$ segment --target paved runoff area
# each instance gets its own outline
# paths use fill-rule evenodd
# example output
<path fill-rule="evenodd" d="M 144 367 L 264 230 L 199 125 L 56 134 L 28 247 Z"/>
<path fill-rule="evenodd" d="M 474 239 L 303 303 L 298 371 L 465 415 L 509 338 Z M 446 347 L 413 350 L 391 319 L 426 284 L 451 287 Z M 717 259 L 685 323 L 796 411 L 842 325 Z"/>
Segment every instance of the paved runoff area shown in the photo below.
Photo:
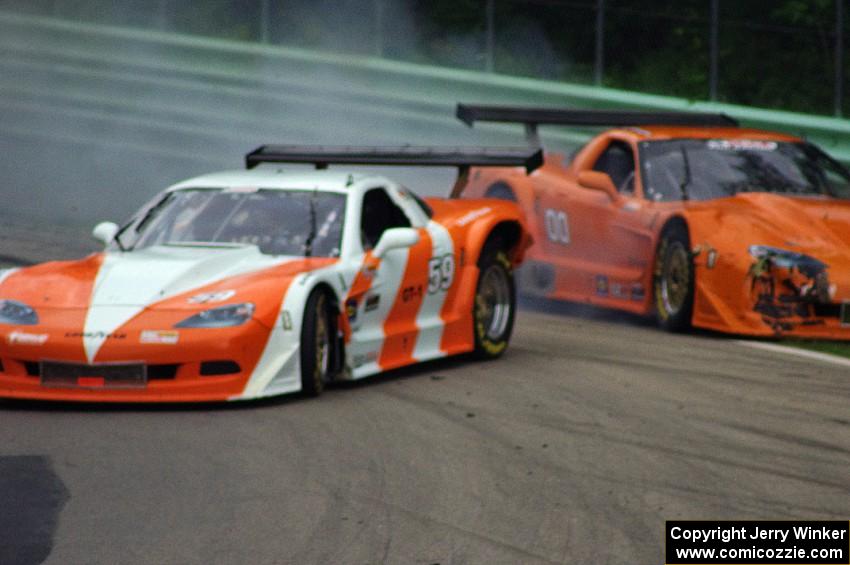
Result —
<path fill-rule="evenodd" d="M 240 405 L 139 407 L 0 402 L 0 561 L 4 563 L 283 563 L 408 564 L 663 563 L 665 520 L 713 519 L 847 519 L 850 495 L 850 372 L 846 366 L 744 345 L 712 335 L 668 335 L 642 320 L 568 305 L 536 303 L 519 313 L 512 345 L 502 359 L 485 363 L 456 359 L 406 369 L 355 384 L 335 386 L 319 399 L 290 398 Z M 90 243 L 53 240 L 41 246 L 6 222 L 0 229 L 0 255 L 29 261 L 69 255 Z"/>

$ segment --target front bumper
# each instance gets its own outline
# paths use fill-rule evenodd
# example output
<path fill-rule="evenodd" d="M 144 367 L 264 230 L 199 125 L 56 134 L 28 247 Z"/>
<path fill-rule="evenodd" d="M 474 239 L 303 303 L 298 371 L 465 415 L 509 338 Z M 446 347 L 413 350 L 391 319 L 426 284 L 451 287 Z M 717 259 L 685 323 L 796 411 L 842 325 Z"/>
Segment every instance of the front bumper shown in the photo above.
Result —
<path fill-rule="evenodd" d="M 107 339 L 92 362 L 87 361 L 80 335 L 54 328 L 42 327 L 26 330 L 26 335 L 49 336 L 40 344 L 33 339 L 21 340 L 22 328 L 0 329 L 0 397 L 60 401 L 101 402 L 204 402 L 233 400 L 244 397 L 247 386 L 267 348 L 271 332 L 259 323 L 251 321 L 243 326 L 236 328 L 179 330 L 179 340 L 172 342 L 167 338 L 161 343 L 153 343 L 142 337 L 143 330 L 130 330 L 118 337 Z"/>

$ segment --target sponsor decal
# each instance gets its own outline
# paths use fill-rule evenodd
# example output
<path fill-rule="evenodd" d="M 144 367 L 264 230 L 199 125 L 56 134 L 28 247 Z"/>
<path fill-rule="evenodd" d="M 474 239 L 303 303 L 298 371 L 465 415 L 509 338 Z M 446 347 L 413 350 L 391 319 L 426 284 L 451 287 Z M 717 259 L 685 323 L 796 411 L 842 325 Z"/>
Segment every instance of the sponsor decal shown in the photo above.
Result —
<path fill-rule="evenodd" d="M 595 282 L 596 294 L 600 296 L 607 296 L 609 292 L 609 288 L 608 277 L 601 275 L 596 275 Z"/>
<path fill-rule="evenodd" d="M 92 339 L 125 339 L 128 334 L 122 333 L 109 333 L 101 331 L 87 331 L 85 332 L 67 332 L 64 337 L 73 339 L 77 338 Z"/>
<path fill-rule="evenodd" d="M 362 366 L 368 363 L 376 362 L 378 358 L 378 352 L 374 351 L 363 354 L 354 355 L 353 360 L 354 367 L 357 368 Z"/>
<path fill-rule="evenodd" d="M 456 225 L 462 227 L 468 224 L 485 215 L 491 211 L 491 207 L 486 207 L 482 208 L 476 209 L 465 214 L 456 220 Z"/>
<path fill-rule="evenodd" d="M 12 345 L 43 345 L 48 339 L 48 334 L 36 334 L 17 331 L 12 331 L 7 337 L 8 343 Z"/>
<path fill-rule="evenodd" d="M 752 140 L 736 140 L 725 139 L 721 140 L 709 140 L 706 145 L 708 149 L 715 150 L 740 151 L 775 151 L 779 147 L 777 143 L 772 141 Z"/>
<path fill-rule="evenodd" d="M 355 322 L 357 318 L 358 307 L 358 303 L 356 299 L 352 298 L 347 301 L 345 311 L 350 323 L 351 322 Z"/>
<path fill-rule="evenodd" d="M 378 308 L 380 300 L 380 295 L 376 294 L 372 294 L 366 298 L 365 308 L 365 312 L 370 312 L 375 310 Z"/>
<path fill-rule="evenodd" d="M 629 292 L 627 286 L 623 284 L 614 282 L 610 286 L 610 292 L 613 297 L 624 299 L 629 299 Z"/>
<path fill-rule="evenodd" d="M 177 344 L 179 339 L 179 332 L 175 330 L 143 330 L 140 335 L 140 343 L 151 344 L 166 344 L 170 345 Z"/>
<path fill-rule="evenodd" d="M 643 301 L 645 298 L 645 289 L 643 283 L 634 283 L 631 287 L 631 296 L 632 300 L 637 301 Z"/>
<path fill-rule="evenodd" d="M 191 304 L 204 304 L 224 301 L 232 297 L 236 294 L 235 290 L 230 289 L 221 291 L 201 293 L 193 296 L 186 301 Z"/>

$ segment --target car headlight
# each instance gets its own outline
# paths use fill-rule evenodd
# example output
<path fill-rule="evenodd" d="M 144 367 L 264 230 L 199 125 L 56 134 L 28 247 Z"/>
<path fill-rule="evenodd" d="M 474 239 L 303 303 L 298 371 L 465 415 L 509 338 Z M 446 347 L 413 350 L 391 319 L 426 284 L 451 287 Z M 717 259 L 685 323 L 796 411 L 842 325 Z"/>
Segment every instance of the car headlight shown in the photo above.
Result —
<path fill-rule="evenodd" d="M 38 317 L 36 311 L 29 306 L 21 302 L 12 300 L 0 300 L 0 323 L 4 324 L 19 325 L 34 325 L 38 324 Z"/>
<path fill-rule="evenodd" d="M 751 245 L 749 248 L 750 255 L 754 258 L 760 261 L 769 261 L 772 265 L 786 269 L 795 268 L 805 275 L 813 278 L 826 270 L 826 263 L 819 261 L 812 256 L 767 245 Z"/>
<path fill-rule="evenodd" d="M 214 308 L 201 312 L 183 320 L 174 326 L 176 328 L 214 328 L 238 326 L 244 323 L 252 317 L 255 308 L 253 303 L 241 303 Z"/>
<path fill-rule="evenodd" d="M 775 266 L 786 268 L 796 267 L 804 271 L 811 270 L 818 272 L 826 268 L 826 264 L 808 255 L 779 248 L 763 245 L 751 245 L 748 250 L 750 255 L 758 260 L 769 259 Z"/>

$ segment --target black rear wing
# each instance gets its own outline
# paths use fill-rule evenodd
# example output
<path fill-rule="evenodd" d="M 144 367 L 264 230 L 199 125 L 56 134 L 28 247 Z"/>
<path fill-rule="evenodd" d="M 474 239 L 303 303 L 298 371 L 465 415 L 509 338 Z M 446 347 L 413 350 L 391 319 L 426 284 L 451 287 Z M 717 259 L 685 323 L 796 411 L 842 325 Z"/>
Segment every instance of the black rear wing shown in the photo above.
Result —
<path fill-rule="evenodd" d="M 466 185 L 470 167 L 524 167 L 529 174 L 543 164 L 543 152 L 538 148 L 430 147 L 403 146 L 395 147 L 371 147 L 276 145 L 263 145 L 245 156 L 246 169 L 251 169 L 262 163 L 295 163 L 312 164 L 318 169 L 325 169 L 332 164 L 429 167 L 458 167 L 458 177 L 451 192 L 451 197 L 457 197 Z"/>
<path fill-rule="evenodd" d="M 505 167 L 524 167 L 528 173 L 543 165 L 542 151 L 530 148 L 422 147 L 409 146 L 389 147 L 340 147 L 285 145 L 264 145 L 246 155 L 246 168 L 250 169 L 264 162 L 313 164 L 317 169 L 323 169 L 332 164 L 434 167 L 454 167 L 463 168 L 488 166 Z"/>
<path fill-rule="evenodd" d="M 549 125 L 566 125 L 583 127 L 598 126 L 619 127 L 656 125 L 710 127 L 738 127 L 738 121 L 724 113 L 651 111 L 613 110 L 581 110 L 567 109 L 457 104 L 456 116 L 470 127 L 477 121 L 512 123 L 523 123 L 526 128 L 526 134 L 533 146 L 539 146 L 539 139 L 537 135 L 537 126 L 542 124 Z"/>

